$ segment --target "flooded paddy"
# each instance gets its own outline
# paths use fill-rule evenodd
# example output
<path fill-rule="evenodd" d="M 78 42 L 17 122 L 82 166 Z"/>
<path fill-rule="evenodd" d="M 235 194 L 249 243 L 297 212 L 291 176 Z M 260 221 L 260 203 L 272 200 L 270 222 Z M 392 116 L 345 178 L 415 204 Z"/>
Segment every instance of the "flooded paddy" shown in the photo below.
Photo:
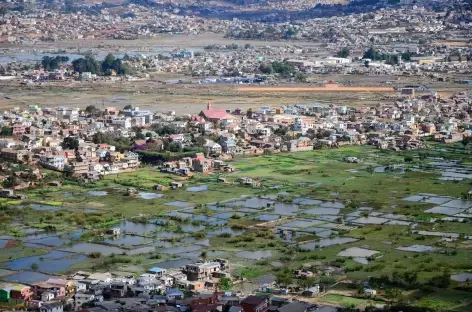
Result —
<path fill-rule="evenodd" d="M 255 209 L 259 209 L 271 207 L 274 203 L 273 201 L 261 198 L 251 198 L 243 201 L 238 201 L 230 202 L 226 203 L 226 206 L 233 207 L 243 207 Z"/>
<path fill-rule="evenodd" d="M 300 244 L 300 247 L 304 249 L 314 250 L 320 248 L 326 247 L 334 245 L 341 245 L 353 242 L 358 241 L 358 239 L 350 237 L 335 237 L 337 238 L 333 238 L 321 239 L 320 241 L 316 242 L 312 242 L 304 244 Z"/>
<path fill-rule="evenodd" d="M 424 211 L 424 212 L 431 213 L 449 215 L 455 215 L 460 213 L 464 211 L 464 209 L 458 208 L 454 208 L 441 206 L 437 206 L 430 209 Z"/>
<path fill-rule="evenodd" d="M 233 217 L 236 213 L 234 212 L 222 212 L 224 213 L 220 213 L 212 216 L 215 218 L 222 219 L 228 219 Z M 241 215 L 242 217 L 242 214 Z"/>
<path fill-rule="evenodd" d="M 172 247 L 161 250 L 160 252 L 167 254 L 176 254 L 189 253 L 199 251 L 201 251 L 202 247 L 202 246 L 197 245 L 193 245 L 191 246 L 186 246 Z"/>
<path fill-rule="evenodd" d="M 432 246 L 424 245 L 411 245 L 413 246 L 403 247 L 398 247 L 397 250 L 404 251 L 414 252 L 423 253 L 431 252 L 433 251 L 433 247 Z"/>
<path fill-rule="evenodd" d="M 272 221 L 280 219 L 281 216 L 279 215 L 261 215 L 253 218 L 256 220 L 265 221 Z"/>
<path fill-rule="evenodd" d="M 33 264 L 38 264 L 38 271 L 55 273 L 56 272 L 66 271 L 69 267 L 77 263 L 86 259 L 86 257 L 82 255 L 78 255 L 70 253 L 55 250 L 47 254 L 39 256 L 20 258 L 10 261 L 6 263 L 6 268 L 12 270 L 26 270 L 31 269 Z"/>
<path fill-rule="evenodd" d="M 301 205 L 317 205 L 322 203 L 322 201 L 320 200 L 316 200 L 308 198 L 296 198 L 292 201 L 295 203 Z"/>
<path fill-rule="evenodd" d="M 193 204 L 189 202 L 178 201 L 175 201 L 171 202 L 165 203 L 165 205 L 177 207 L 180 207 L 184 208 L 188 207 L 193 206 Z"/>
<path fill-rule="evenodd" d="M 190 192 L 204 192 L 208 190 L 208 185 L 202 185 L 198 186 L 188 187 L 186 190 Z"/>
<path fill-rule="evenodd" d="M 441 206 L 446 207 L 458 208 L 463 209 L 471 208 L 472 206 L 472 201 L 456 199 L 454 200 L 452 200 L 441 205 Z"/>
<path fill-rule="evenodd" d="M 27 271 L 23 271 L 3 278 L 5 280 L 11 282 L 16 282 L 30 284 L 39 282 L 47 280 L 50 278 L 56 278 L 56 276 L 49 275 L 37 272 Z"/>
<path fill-rule="evenodd" d="M 301 228 L 312 227 L 323 223 L 322 221 L 314 220 L 309 220 L 297 219 L 296 221 L 292 221 L 287 223 L 281 224 L 280 227 L 289 228 Z"/>
<path fill-rule="evenodd" d="M 369 260 L 367 258 L 359 257 L 355 257 L 351 259 L 357 263 L 366 265 L 369 264 Z"/>
<path fill-rule="evenodd" d="M 70 243 L 71 242 L 69 239 L 61 238 L 57 236 L 48 236 L 50 237 L 34 238 L 28 238 L 24 240 L 25 242 L 38 245 L 42 245 L 55 247 L 59 247 Z"/>
<path fill-rule="evenodd" d="M 339 216 L 333 215 L 316 215 L 316 219 L 325 222 L 334 222 L 339 220 L 340 218 Z"/>
<path fill-rule="evenodd" d="M 164 196 L 163 194 L 151 193 L 139 192 L 136 197 L 139 198 L 148 200 L 160 198 Z"/>
<path fill-rule="evenodd" d="M 99 252 L 103 255 L 108 256 L 112 254 L 120 254 L 125 252 L 125 250 L 117 247 L 103 245 L 99 244 L 89 243 L 80 243 L 70 247 L 61 249 L 61 250 L 69 252 L 78 253 L 89 254 L 93 252 Z"/>
<path fill-rule="evenodd" d="M 345 208 L 345 206 L 344 204 L 340 202 L 337 202 L 333 201 L 335 202 L 323 202 L 320 204 L 319 205 L 320 207 L 333 208 L 341 209 Z"/>
<path fill-rule="evenodd" d="M 223 227 L 215 230 L 213 230 L 207 233 L 207 236 L 216 236 L 220 235 L 224 233 L 228 233 L 232 236 L 236 236 L 240 235 L 244 233 L 244 230 L 227 227 Z"/>
<path fill-rule="evenodd" d="M 378 251 L 362 248 L 356 247 L 352 247 L 347 249 L 346 249 L 337 254 L 337 256 L 346 257 L 356 257 L 367 258 L 379 253 Z"/>
<path fill-rule="evenodd" d="M 30 205 L 33 210 L 42 211 L 57 211 L 61 209 L 61 207 L 57 206 L 48 205 L 36 204 L 32 204 Z"/>
<path fill-rule="evenodd" d="M 106 191 L 89 191 L 86 193 L 90 196 L 100 197 L 108 195 L 108 192 Z"/>
<path fill-rule="evenodd" d="M 149 232 L 157 231 L 161 229 L 161 227 L 160 226 L 153 223 L 137 223 L 130 221 L 125 221 L 118 225 L 118 227 L 122 232 L 129 233 L 143 234 Z"/>
<path fill-rule="evenodd" d="M 451 200 L 451 198 L 447 197 L 433 197 L 435 196 L 428 198 L 423 201 L 426 203 L 428 203 L 440 205 L 445 203 Z"/>
<path fill-rule="evenodd" d="M 461 273 L 459 274 L 451 275 L 451 279 L 458 282 L 463 282 L 461 283 L 472 281 L 472 273 Z"/>
<path fill-rule="evenodd" d="M 135 255 L 151 253 L 157 250 L 156 249 L 156 248 L 152 246 L 147 246 L 143 247 L 135 249 L 128 251 L 127 250 L 127 255 Z"/>
<path fill-rule="evenodd" d="M 299 206 L 295 204 L 279 203 L 277 203 L 273 206 L 275 210 L 274 212 L 277 214 L 290 216 L 296 214 L 299 210 Z"/>
<path fill-rule="evenodd" d="M 407 226 L 409 226 L 413 223 L 407 221 L 397 220 L 391 220 L 384 224 L 389 225 Z"/>
<path fill-rule="evenodd" d="M 104 242 L 112 245 L 119 246 L 126 246 L 143 245 L 149 242 L 149 241 L 142 237 L 138 236 L 124 235 L 122 235 L 118 237 L 113 237 L 105 239 L 104 238 Z"/>
<path fill-rule="evenodd" d="M 325 208 L 319 207 L 321 208 L 314 208 L 307 210 L 303 211 L 303 213 L 317 215 L 338 215 L 340 211 L 340 209 L 336 208 Z"/>
<path fill-rule="evenodd" d="M 383 218 L 373 216 L 369 216 L 367 217 L 363 217 L 356 219 L 352 220 L 353 223 L 364 224 L 373 224 L 378 225 L 383 224 L 391 220 Z"/>
<path fill-rule="evenodd" d="M 259 260 L 271 257 L 272 255 L 272 251 L 268 250 L 261 250 L 259 251 L 242 251 L 235 254 L 237 257 L 246 259 L 251 260 Z"/>

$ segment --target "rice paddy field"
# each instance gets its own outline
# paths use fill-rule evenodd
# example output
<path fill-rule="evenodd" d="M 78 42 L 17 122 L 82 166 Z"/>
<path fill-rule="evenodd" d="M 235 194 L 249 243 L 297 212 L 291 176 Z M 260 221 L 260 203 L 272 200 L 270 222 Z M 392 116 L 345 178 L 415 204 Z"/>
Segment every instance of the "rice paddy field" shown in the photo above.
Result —
<path fill-rule="evenodd" d="M 472 174 L 471 152 L 460 145 L 432 145 L 426 150 L 395 152 L 359 147 L 237 158 L 229 161 L 237 171 L 233 173 L 196 174 L 187 179 L 162 173 L 156 167 L 145 167 L 136 172 L 108 176 L 102 180 L 86 185 L 66 180 L 64 186 L 28 190 L 24 201 L 1 201 L 0 246 L 0 280 L 29 283 L 79 270 L 122 272 L 138 275 L 153 265 L 172 269 L 200 259 L 230 258 L 233 274 L 245 279 L 234 287 L 246 292 L 256 291 L 263 284 L 278 280 L 288 272 L 304 268 L 315 272 L 314 282 L 319 283 L 324 291 L 316 301 L 338 305 L 363 307 L 398 301 L 443 311 L 472 311 L 469 280 L 472 276 L 472 198 L 468 193 L 471 188 Z M 356 294 L 362 286 L 377 289 L 377 298 L 362 298 Z M 154 190 L 155 185 L 168 185 L 173 181 L 181 181 L 185 186 L 176 190 Z M 240 178 L 251 178 L 261 182 L 257 187 L 240 184 Z M 120 228 L 121 234 L 115 237 L 105 233 L 112 228 Z M 357 163 L 349 163 L 343 159 L 348 156 L 359 158 Z M 303 283 L 292 276 L 289 281 L 302 287 Z M 339 290 L 340 285 L 347 285 L 347 290 Z"/>

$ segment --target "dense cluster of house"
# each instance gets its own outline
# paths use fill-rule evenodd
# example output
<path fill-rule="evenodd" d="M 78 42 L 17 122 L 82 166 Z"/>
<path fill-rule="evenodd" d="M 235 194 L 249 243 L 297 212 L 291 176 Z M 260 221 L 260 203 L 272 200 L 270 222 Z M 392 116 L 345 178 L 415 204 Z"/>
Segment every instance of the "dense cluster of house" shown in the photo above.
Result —
<path fill-rule="evenodd" d="M 412 8 L 382 10 L 375 12 L 306 20 L 302 23 L 273 23 L 269 26 L 265 23 L 248 20 L 223 20 L 199 18 L 164 12 L 149 15 L 149 8 L 137 5 L 117 7 L 112 11 L 105 9 L 96 15 L 74 13 L 66 14 L 44 9 L 26 14 L 12 11 L 0 18 L 0 41 L 22 44 L 31 48 L 21 48 L 21 53 L 57 53 L 56 49 L 36 48 L 35 43 L 44 40 L 115 38 L 136 39 L 140 37 L 153 37 L 163 33 L 195 34 L 207 32 L 221 33 L 231 38 L 283 40 L 307 40 L 323 42 L 323 46 L 299 46 L 293 43 L 280 46 L 259 46 L 230 44 L 226 45 L 211 45 L 203 51 L 197 52 L 185 49 L 162 54 L 155 53 L 144 47 L 131 52 L 116 46 L 103 46 L 103 50 L 129 53 L 135 56 L 126 60 L 137 72 L 136 77 L 125 79 L 151 79 L 154 73 L 179 73 L 194 77 L 210 77 L 202 82 L 236 82 L 233 77 L 246 78 L 260 72 L 260 65 L 278 61 L 285 61 L 294 65 L 303 73 L 320 73 L 418 75 L 431 74 L 445 80 L 453 73 L 471 73 L 472 47 L 467 43 L 471 32 L 471 23 L 462 21 L 460 15 L 434 11 L 417 5 Z M 42 70 L 23 70 L 27 59 L 18 60 L 11 58 L 2 64 L 1 75 L 24 78 L 27 82 L 51 80 L 57 81 L 72 77 L 84 80 L 96 79 L 96 75 L 90 72 L 73 73 L 67 65 L 58 70 L 49 72 Z M 394 65 L 383 59 L 369 59 L 369 65 L 365 67 L 364 51 L 373 46 L 382 53 L 396 56 L 399 60 Z M 81 53 L 80 48 L 69 49 L 68 53 Z M 349 52 L 333 57 L 344 48 L 348 48 Z M 447 44 L 446 39 L 455 39 L 454 44 Z M 28 65 L 36 64 L 37 59 L 31 59 Z M 108 80 L 120 80 L 115 77 L 107 77 Z M 301 1 L 296 1 L 295 7 L 299 7 Z M 19 52 L 12 47 L 11 54 Z M 402 57 L 405 52 L 409 57 Z M 284 3 L 285 10 L 288 4 Z"/>
<path fill-rule="evenodd" d="M 96 144 L 91 141 L 93 135 L 105 128 L 117 138 L 122 137 L 134 137 L 135 134 L 131 131 L 131 122 L 135 125 L 141 125 L 146 122 L 146 114 L 135 114 L 127 118 L 128 112 L 121 116 L 109 109 L 103 119 L 99 120 L 86 116 L 84 111 L 74 108 L 41 109 L 36 105 L 31 105 L 26 109 L 15 109 L 4 112 L 0 120 L 0 124 L 5 133 L 0 139 L 0 159 L 10 163 L 18 163 L 30 165 L 40 165 L 45 168 L 67 173 L 72 177 L 89 180 L 97 179 L 101 176 L 134 170 L 141 165 L 137 154 L 131 151 L 121 152 L 116 150 L 115 146 L 107 144 Z"/>
<path fill-rule="evenodd" d="M 0 284 L 0 304 L 7 302 L 16 306 L 44 312 L 61 312 L 66 310 L 98 312 L 113 311 L 170 311 L 183 312 L 187 311 L 206 312 L 222 311 L 241 312 L 265 312 L 269 311 L 283 312 L 288 311 L 295 312 L 318 311 L 333 312 L 337 310 L 332 307 L 321 307 L 306 303 L 298 302 L 290 302 L 289 300 L 275 297 L 246 295 L 242 293 L 222 292 L 220 286 L 222 277 L 231 280 L 229 270 L 229 262 L 224 259 L 216 259 L 211 261 L 188 264 L 180 269 L 173 269 L 169 270 L 157 267 L 150 268 L 147 272 L 137 277 L 120 275 L 108 273 L 92 273 L 80 271 L 65 278 L 51 278 L 47 280 L 30 284 L 6 283 Z M 319 286 L 306 290 L 311 293 L 306 295 L 310 297 L 319 293 Z"/>
<path fill-rule="evenodd" d="M 139 153 L 143 151 L 181 151 L 186 148 L 197 148 L 202 152 L 196 152 L 193 156 L 163 163 L 163 171 L 188 177 L 193 171 L 206 173 L 214 171 L 233 172 L 233 168 L 223 161 L 237 155 L 254 155 L 267 153 L 306 151 L 324 147 L 335 147 L 350 144 L 370 144 L 383 149 L 411 149 L 423 147 L 425 137 L 446 143 L 457 142 L 470 135 L 472 125 L 468 109 L 472 98 L 465 92 L 458 93 L 449 98 L 442 98 L 435 92 L 415 97 L 415 88 L 403 88 L 392 104 L 369 107 L 351 107 L 321 104 L 303 105 L 289 105 L 278 107 L 263 106 L 253 110 L 237 109 L 233 111 L 212 108 L 211 103 L 199 115 L 177 116 L 172 112 L 158 113 L 131 108 L 120 110 L 109 107 L 96 116 L 76 108 L 42 109 L 34 104 L 25 109 L 15 109 L 4 112 L 0 120 L 0 124 L 5 135 L 0 138 L 0 160 L 10 163 L 37 164 L 49 169 L 68 173 L 74 178 L 95 179 L 105 175 L 133 170 L 140 166 Z M 104 134 L 113 139 L 130 138 L 129 152 L 117 151 L 115 146 L 103 143 L 92 143 L 95 134 Z M 167 127 L 171 133 L 155 133 L 156 127 Z"/>

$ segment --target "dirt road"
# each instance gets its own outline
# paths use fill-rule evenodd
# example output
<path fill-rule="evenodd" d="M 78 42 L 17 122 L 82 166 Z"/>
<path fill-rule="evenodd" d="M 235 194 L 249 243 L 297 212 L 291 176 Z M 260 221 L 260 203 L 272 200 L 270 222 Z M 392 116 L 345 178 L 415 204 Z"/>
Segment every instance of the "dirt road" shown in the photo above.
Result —
<path fill-rule="evenodd" d="M 294 87 L 242 87 L 238 88 L 238 91 L 251 92 L 305 92 L 309 91 L 318 92 L 380 92 L 393 92 L 394 89 L 390 87 L 358 87 L 342 86 L 331 84 L 329 84 L 323 87 L 302 87 L 298 86 Z"/>

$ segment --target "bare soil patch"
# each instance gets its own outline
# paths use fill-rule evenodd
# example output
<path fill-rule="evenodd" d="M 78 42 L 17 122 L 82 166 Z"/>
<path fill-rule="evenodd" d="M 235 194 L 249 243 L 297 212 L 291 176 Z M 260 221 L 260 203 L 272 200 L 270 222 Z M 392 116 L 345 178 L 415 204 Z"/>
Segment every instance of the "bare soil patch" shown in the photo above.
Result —
<path fill-rule="evenodd" d="M 239 91 L 252 92 L 250 91 L 257 92 L 304 92 L 308 91 L 323 92 L 344 92 L 348 91 L 353 92 L 392 92 L 395 90 L 390 87 L 353 87 L 334 85 L 327 85 L 323 87 L 242 87 L 238 88 Z"/>

